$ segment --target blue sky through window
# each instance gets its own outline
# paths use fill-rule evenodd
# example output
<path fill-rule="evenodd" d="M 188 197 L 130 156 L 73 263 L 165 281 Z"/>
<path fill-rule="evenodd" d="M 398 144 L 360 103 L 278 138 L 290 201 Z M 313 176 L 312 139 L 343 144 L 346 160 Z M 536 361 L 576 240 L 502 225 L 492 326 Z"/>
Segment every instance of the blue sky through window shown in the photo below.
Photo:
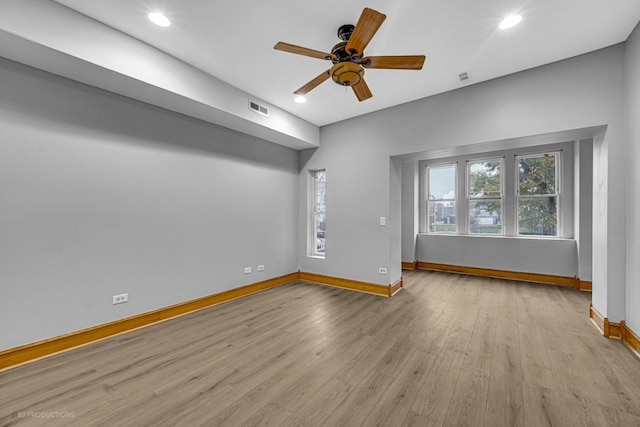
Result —
<path fill-rule="evenodd" d="M 448 166 L 429 167 L 429 174 L 428 178 L 429 184 L 429 200 L 448 199 L 455 200 L 456 170 L 455 165 L 446 165 Z"/>

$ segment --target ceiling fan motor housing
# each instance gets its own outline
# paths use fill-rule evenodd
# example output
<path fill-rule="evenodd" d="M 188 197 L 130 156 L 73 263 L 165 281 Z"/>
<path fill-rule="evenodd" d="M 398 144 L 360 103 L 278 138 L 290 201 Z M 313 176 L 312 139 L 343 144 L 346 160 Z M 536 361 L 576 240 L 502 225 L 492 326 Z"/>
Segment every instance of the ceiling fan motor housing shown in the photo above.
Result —
<path fill-rule="evenodd" d="M 354 86 L 361 82 L 364 75 L 364 69 L 358 64 L 351 62 L 341 62 L 343 63 L 338 63 L 332 66 L 330 73 L 332 80 L 337 84 L 343 86 Z"/>
<path fill-rule="evenodd" d="M 331 53 L 336 57 L 331 60 L 335 64 L 348 61 L 351 62 L 360 63 L 362 58 L 362 54 L 356 55 L 349 54 L 346 50 L 347 41 L 344 41 L 337 44 L 332 48 Z"/>

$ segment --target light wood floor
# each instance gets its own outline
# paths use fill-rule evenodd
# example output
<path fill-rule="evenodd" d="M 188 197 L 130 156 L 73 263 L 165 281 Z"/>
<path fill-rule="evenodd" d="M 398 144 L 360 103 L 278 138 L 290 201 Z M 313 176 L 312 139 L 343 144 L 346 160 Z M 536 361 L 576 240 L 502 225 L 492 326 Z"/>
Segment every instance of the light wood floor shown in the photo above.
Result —
<path fill-rule="evenodd" d="M 0 426 L 26 425 L 67 426 L 304 426 L 520 426 L 640 426 L 640 360 L 619 342 L 603 338 L 588 319 L 590 295 L 566 288 L 422 271 L 405 272 L 405 288 L 391 299 L 305 283 L 287 285 L 103 341 L 0 373 Z"/>

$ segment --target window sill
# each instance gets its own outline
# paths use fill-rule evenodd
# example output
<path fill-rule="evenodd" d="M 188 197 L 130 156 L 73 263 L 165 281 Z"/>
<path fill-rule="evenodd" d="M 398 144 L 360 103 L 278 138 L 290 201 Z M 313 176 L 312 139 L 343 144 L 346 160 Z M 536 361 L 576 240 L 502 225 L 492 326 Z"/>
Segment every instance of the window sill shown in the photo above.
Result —
<path fill-rule="evenodd" d="M 576 239 L 573 238 L 567 238 L 555 236 L 514 236 L 502 235 L 480 234 L 467 234 L 445 233 L 426 233 L 422 232 L 417 234 L 421 236 L 437 236 L 458 237 L 481 238 L 504 239 L 532 240 L 567 240 L 571 241 Z"/>
<path fill-rule="evenodd" d="M 320 259 L 324 260 L 325 258 L 325 256 L 323 255 L 307 255 L 307 258 L 318 259 Z"/>

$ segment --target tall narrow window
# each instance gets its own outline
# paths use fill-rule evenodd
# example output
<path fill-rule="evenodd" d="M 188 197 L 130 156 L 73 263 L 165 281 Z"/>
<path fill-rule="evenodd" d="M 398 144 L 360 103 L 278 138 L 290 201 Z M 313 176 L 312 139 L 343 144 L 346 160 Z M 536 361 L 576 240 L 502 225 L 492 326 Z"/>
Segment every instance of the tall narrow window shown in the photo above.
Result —
<path fill-rule="evenodd" d="M 427 166 L 427 186 L 428 190 L 427 213 L 427 231 L 430 233 L 453 233 L 457 232 L 456 216 L 456 201 L 457 197 L 456 190 L 456 164 L 449 164 L 447 165 L 441 165 Z"/>
<path fill-rule="evenodd" d="M 474 234 L 503 234 L 503 228 L 502 222 L 503 208 L 502 159 L 489 159 L 491 160 L 473 161 L 467 162 L 467 184 L 468 206 L 469 233 Z"/>
<path fill-rule="evenodd" d="M 326 224 L 326 174 L 325 170 L 317 170 L 311 172 L 313 180 L 313 198 L 312 221 L 312 243 L 311 254 L 317 256 L 325 256 Z"/>
<path fill-rule="evenodd" d="M 521 156 L 517 156 L 518 178 L 518 196 L 517 209 L 518 235 L 558 236 L 558 199 L 559 193 L 558 170 L 559 153 L 551 153 Z"/>

